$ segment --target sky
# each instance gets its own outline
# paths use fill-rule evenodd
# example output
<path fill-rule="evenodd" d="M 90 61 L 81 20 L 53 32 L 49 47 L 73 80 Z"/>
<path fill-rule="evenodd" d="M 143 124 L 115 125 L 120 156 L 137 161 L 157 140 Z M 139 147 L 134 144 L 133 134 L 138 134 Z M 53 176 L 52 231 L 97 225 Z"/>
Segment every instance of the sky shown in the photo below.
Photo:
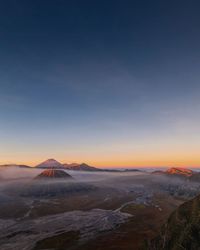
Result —
<path fill-rule="evenodd" d="M 34 166 L 40 162 L 49 158 L 54 158 L 62 162 L 83 162 L 100 167 L 169 166 L 200 166 L 200 28 L 199 1 L 172 0 L 166 1 L 132 0 L 76 0 L 72 1 L 56 0 L 43 1 L 35 0 L 8 0 L 0 2 L 0 164 L 9 163 L 22 163 Z"/>

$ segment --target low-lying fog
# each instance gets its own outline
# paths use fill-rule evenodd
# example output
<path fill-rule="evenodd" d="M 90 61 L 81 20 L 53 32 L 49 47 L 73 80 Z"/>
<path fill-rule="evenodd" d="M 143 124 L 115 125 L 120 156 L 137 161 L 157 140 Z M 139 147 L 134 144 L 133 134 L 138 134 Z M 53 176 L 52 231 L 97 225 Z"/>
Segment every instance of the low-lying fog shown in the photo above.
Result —
<path fill-rule="evenodd" d="M 149 171 L 145 171 L 121 172 L 108 172 L 104 171 L 100 172 L 78 171 L 67 170 L 65 172 L 72 176 L 72 179 L 65 179 L 52 181 L 51 178 L 51 183 L 63 183 L 67 184 L 72 183 L 86 183 L 94 185 L 94 187 L 103 188 L 110 188 L 118 190 L 124 190 L 132 192 L 139 189 L 150 192 L 150 191 L 161 192 L 168 192 L 172 195 L 181 193 L 182 195 L 187 197 L 192 196 L 199 192 L 199 188 L 200 184 L 196 182 L 192 182 L 181 178 L 171 177 L 160 175 L 153 174 Z M 17 194 L 17 189 L 26 188 L 23 184 L 28 184 L 36 186 L 43 184 L 46 185 L 47 181 L 40 180 L 36 182 L 35 179 L 40 173 L 44 171 L 43 169 L 30 168 L 8 167 L 4 167 L 0 169 L 0 178 L 1 182 L 0 187 L 0 192 L 4 192 L 4 190 L 13 190 L 10 187 L 14 186 L 14 190 L 13 194 Z"/>
<path fill-rule="evenodd" d="M 68 170 L 64 172 L 66 172 L 73 176 L 76 180 L 83 181 L 87 181 L 102 180 L 114 177 L 121 176 L 144 174 L 143 172 L 130 172 L 126 173 L 120 172 L 98 172 L 80 171 Z M 1 177 L 6 180 L 15 179 L 15 180 L 20 179 L 30 179 L 35 177 L 43 171 L 45 169 L 31 168 L 23 168 L 12 166 L 14 167 L 4 167 L 0 168 L 0 177 Z"/>

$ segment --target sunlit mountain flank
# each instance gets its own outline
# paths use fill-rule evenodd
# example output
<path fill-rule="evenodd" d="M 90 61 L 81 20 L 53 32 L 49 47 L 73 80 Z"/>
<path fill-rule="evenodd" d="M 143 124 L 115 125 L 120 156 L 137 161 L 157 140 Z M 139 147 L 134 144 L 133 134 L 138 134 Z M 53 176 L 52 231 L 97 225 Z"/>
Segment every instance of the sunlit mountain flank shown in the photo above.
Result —
<path fill-rule="evenodd" d="M 179 175 L 192 176 L 193 175 L 193 171 L 189 169 L 181 168 L 171 168 L 166 171 L 168 174 L 175 174 Z"/>
<path fill-rule="evenodd" d="M 71 176 L 62 170 L 50 169 L 46 170 L 45 170 L 36 177 L 38 179 L 47 179 L 54 178 L 52 179 L 57 178 L 72 178 Z"/>

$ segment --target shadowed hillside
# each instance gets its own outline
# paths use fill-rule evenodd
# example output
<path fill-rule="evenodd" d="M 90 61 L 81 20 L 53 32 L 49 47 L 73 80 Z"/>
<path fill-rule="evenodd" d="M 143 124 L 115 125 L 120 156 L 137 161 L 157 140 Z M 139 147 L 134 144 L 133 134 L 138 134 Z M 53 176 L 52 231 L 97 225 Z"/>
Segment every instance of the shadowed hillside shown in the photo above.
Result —
<path fill-rule="evenodd" d="M 159 236 L 153 240 L 150 245 L 147 249 L 150 250 L 189 250 L 200 250 L 200 196 L 197 197 L 185 203 L 179 207 L 176 211 L 172 213 L 167 222 L 163 227 L 161 232 Z"/>

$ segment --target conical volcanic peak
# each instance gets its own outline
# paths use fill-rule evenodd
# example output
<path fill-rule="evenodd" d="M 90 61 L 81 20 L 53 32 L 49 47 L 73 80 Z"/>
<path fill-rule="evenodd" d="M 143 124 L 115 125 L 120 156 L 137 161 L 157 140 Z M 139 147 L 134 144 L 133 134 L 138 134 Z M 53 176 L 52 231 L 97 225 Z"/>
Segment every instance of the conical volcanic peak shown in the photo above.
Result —
<path fill-rule="evenodd" d="M 68 174 L 64 171 L 62 170 L 52 169 L 48 169 L 46 170 L 45 170 L 36 177 L 36 179 L 44 179 L 48 180 L 53 179 L 72 179 L 72 176 Z"/>
<path fill-rule="evenodd" d="M 49 159 L 45 161 L 36 166 L 38 168 L 52 168 L 59 169 L 63 168 L 63 165 L 59 162 L 54 159 Z"/>

